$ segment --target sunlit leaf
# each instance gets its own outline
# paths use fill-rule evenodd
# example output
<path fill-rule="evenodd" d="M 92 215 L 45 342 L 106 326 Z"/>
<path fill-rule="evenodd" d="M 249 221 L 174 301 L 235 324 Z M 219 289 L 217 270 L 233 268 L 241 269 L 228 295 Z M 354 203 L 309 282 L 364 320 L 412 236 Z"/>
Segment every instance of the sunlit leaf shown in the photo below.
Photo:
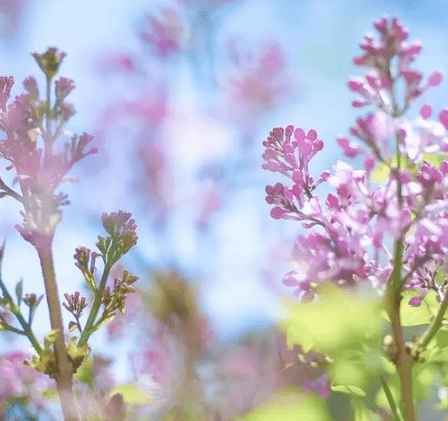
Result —
<path fill-rule="evenodd" d="M 20 306 L 22 300 L 23 288 L 23 281 L 22 279 L 16 284 L 15 291 L 17 299 L 17 305 Z"/>
<path fill-rule="evenodd" d="M 290 316 L 280 323 L 287 336 L 287 341 L 289 345 L 296 343 L 303 345 L 307 348 L 312 346 L 323 352 L 340 349 L 345 349 L 352 344 L 362 341 L 369 337 L 378 333 L 381 325 L 378 309 L 378 304 L 372 301 L 361 300 L 348 291 L 341 291 L 339 287 L 327 285 L 319 291 L 319 301 L 311 303 L 299 303 L 291 301 L 284 301 Z"/>
<path fill-rule="evenodd" d="M 356 386 L 340 385 L 336 386 L 331 386 L 331 390 L 335 392 L 338 392 L 351 395 L 352 396 L 361 397 L 365 397 L 366 393 L 360 388 Z"/>
<path fill-rule="evenodd" d="M 267 402 L 259 406 L 249 414 L 241 418 L 241 421 L 326 421 L 330 421 L 330 415 L 324 402 L 314 395 L 306 395 L 300 394 L 293 388 L 288 390 L 283 390 L 275 395 Z"/>
<path fill-rule="evenodd" d="M 147 391 L 140 387 L 134 384 L 128 383 L 127 384 L 123 384 L 115 387 L 111 389 L 109 393 L 112 395 L 119 393 L 123 395 L 123 398 L 126 403 L 132 405 L 148 405 L 152 403 L 153 399 Z"/>
<path fill-rule="evenodd" d="M 419 295 L 415 290 L 407 290 L 402 293 L 402 300 L 400 309 L 401 321 L 402 326 L 413 326 L 429 324 L 435 316 L 440 305 L 437 300 L 437 296 L 436 291 L 430 290 L 419 307 L 414 307 L 409 305 L 409 299 Z M 384 311 L 382 314 L 385 319 L 390 320 L 387 314 Z"/>

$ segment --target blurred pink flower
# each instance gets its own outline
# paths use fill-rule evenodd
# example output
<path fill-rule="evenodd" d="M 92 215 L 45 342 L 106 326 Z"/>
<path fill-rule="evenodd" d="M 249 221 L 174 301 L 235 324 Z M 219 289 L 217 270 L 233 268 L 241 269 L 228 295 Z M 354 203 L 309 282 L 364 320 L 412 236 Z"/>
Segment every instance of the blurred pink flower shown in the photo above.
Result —
<path fill-rule="evenodd" d="M 115 52 L 110 52 L 101 57 L 98 62 L 98 66 L 101 73 L 108 75 L 115 72 L 121 72 L 131 74 L 135 73 L 137 69 L 137 65 L 136 60 L 130 53 L 117 51 Z"/>
<path fill-rule="evenodd" d="M 220 210 L 223 205 L 225 201 L 225 194 L 223 186 L 219 183 L 215 181 L 211 181 L 208 185 L 199 187 L 198 192 L 196 196 L 202 198 L 202 202 L 199 207 L 199 214 L 197 219 L 197 223 L 199 227 L 203 228 L 207 228 L 213 215 Z"/>
<path fill-rule="evenodd" d="M 249 337 L 244 343 L 230 349 L 218 366 L 218 372 L 224 383 L 224 399 L 226 403 L 227 412 L 234 416 L 244 414 L 263 402 L 279 389 L 291 385 L 303 384 L 316 378 L 322 374 L 322 368 L 314 368 L 325 363 L 325 359 L 317 353 L 309 353 L 303 356 L 300 346 L 295 345 L 293 349 L 288 349 L 284 334 L 275 328 L 266 332 Z"/>
<path fill-rule="evenodd" d="M 12 398 L 20 398 L 24 397 L 30 399 L 29 403 L 39 408 L 43 408 L 45 403 L 42 393 L 47 389 L 55 386 L 54 380 L 50 379 L 47 375 L 25 365 L 23 362 L 31 356 L 21 351 L 14 351 L 13 353 L 0 355 L 0 416 L 3 412 L 5 402 Z"/>
<path fill-rule="evenodd" d="M 0 37 L 4 37 L 7 38 L 18 33 L 23 22 L 23 17 L 25 9 L 31 1 L 27 0 L 0 0 Z"/>
<path fill-rule="evenodd" d="M 328 398 L 331 392 L 330 386 L 330 382 L 328 376 L 326 374 L 316 379 L 305 382 L 303 386 L 305 390 L 316 393 L 323 398 L 326 399 Z"/>
<path fill-rule="evenodd" d="M 164 221 L 167 213 L 172 205 L 171 195 L 174 181 L 171 173 L 165 146 L 159 140 L 147 138 L 139 144 L 137 154 L 143 168 L 143 173 L 136 183 L 135 188 L 148 199 L 152 209 L 158 213 L 157 220 L 160 223 Z"/>
<path fill-rule="evenodd" d="M 136 292 L 127 296 L 126 301 L 126 311 L 124 315 L 118 312 L 114 319 L 106 325 L 106 329 L 107 335 L 109 340 L 116 340 L 121 338 L 127 333 L 129 329 L 132 325 L 136 321 L 142 306 L 140 293 L 137 290 Z"/>
<path fill-rule="evenodd" d="M 182 48 L 181 44 L 182 32 L 183 32 L 182 23 L 178 11 L 169 7 L 164 7 L 161 11 L 161 15 L 160 19 L 151 15 L 147 15 L 145 28 L 139 35 L 144 44 L 149 47 L 153 54 L 154 54 L 160 58 L 168 58 L 179 52 Z"/>
<path fill-rule="evenodd" d="M 223 90 L 228 93 L 231 112 L 237 118 L 253 118 L 264 112 L 269 111 L 278 106 L 286 97 L 295 95 L 296 89 L 287 72 L 284 52 L 277 42 L 266 42 L 260 46 L 257 54 L 249 49 L 243 50 L 241 40 L 233 39 L 228 42 L 229 55 L 234 63 L 234 67 Z"/>

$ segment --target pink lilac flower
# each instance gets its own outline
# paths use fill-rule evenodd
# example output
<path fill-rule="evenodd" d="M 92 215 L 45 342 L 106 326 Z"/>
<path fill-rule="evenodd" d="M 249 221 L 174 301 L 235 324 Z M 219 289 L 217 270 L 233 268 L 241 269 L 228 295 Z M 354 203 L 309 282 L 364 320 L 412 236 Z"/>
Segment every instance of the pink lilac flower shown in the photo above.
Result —
<path fill-rule="evenodd" d="M 434 71 L 425 86 L 420 86 L 422 75 L 408 67 L 420 50 L 419 44 L 408 45 L 404 42 L 408 34 L 394 17 L 389 25 L 385 18 L 374 25 L 381 34 L 381 43 L 376 45 L 372 36 L 366 36 L 361 46 L 365 53 L 362 57 L 355 58 L 355 64 L 373 68 L 364 79 L 350 80 L 349 87 L 363 96 L 364 105 L 371 104 L 380 111 L 357 119 L 356 125 L 349 131 L 365 145 L 360 146 L 341 136 L 336 140 L 350 159 L 364 154 L 364 170 L 356 170 L 346 163 L 338 162 L 331 173 L 324 173 L 315 183 L 310 175 L 308 165 L 311 158 L 320 150 L 323 143 L 311 129 L 305 137 L 305 131 L 291 127 L 274 129 L 263 143 L 265 147 L 263 168 L 273 172 L 279 172 L 290 180 L 289 184 L 279 183 L 266 187 L 266 201 L 275 206 L 270 210 L 273 218 L 294 219 L 300 221 L 304 228 L 316 228 L 315 232 L 299 236 L 293 252 L 292 269 L 284 278 L 284 285 L 295 287 L 295 293 L 301 300 L 313 300 L 315 296 L 314 286 L 322 282 L 330 282 L 351 287 L 361 281 L 370 281 L 374 287 L 383 293 L 392 269 L 392 251 L 388 249 L 391 242 L 399 239 L 404 245 L 403 268 L 404 288 L 415 290 L 418 294 L 410 299 L 410 305 L 418 306 L 429 290 L 435 290 L 441 300 L 445 293 L 446 286 L 437 284 L 434 280 L 440 270 L 447 266 L 448 244 L 448 162 L 444 161 L 437 166 L 425 159 L 429 154 L 447 152 L 448 110 L 441 110 L 438 121 L 431 121 L 432 107 L 427 103 L 422 106 L 419 117 L 413 122 L 401 117 L 413 100 L 429 87 L 436 86 L 441 82 L 442 74 Z M 389 177 L 382 185 L 376 186 L 369 180 L 376 163 L 389 167 Z M 318 182 L 327 181 L 335 190 L 329 193 L 324 208 L 314 193 Z M 404 104 L 401 110 L 395 96 L 397 76 L 405 78 Z M 390 74 L 390 60 L 395 56 L 399 56 L 399 68 L 396 77 Z M 392 159 L 398 154 L 401 160 L 399 165 Z M 291 140 L 293 132 L 296 141 Z"/>
<path fill-rule="evenodd" d="M 14 79 L 12 76 L 6 77 L 8 76 L 3 76 L 1 77 L 0 78 L 0 107 L 3 112 L 6 112 L 6 104 L 8 101 L 10 97 L 10 93 L 12 88 L 14 84 Z"/>
<path fill-rule="evenodd" d="M 275 219 L 281 218 L 285 219 L 308 220 L 313 221 L 313 213 L 319 213 L 319 202 L 312 197 L 312 193 L 320 183 L 327 180 L 329 173 L 325 172 L 315 181 L 309 173 L 309 162 L 317 152 L 323 148 L 323 142 L 318 137 L 316 131 L 311 128 L 306 135 L 304 130 L 300 128 L 296 129 L 291 125 L 284 128 L 274 128 L 270 135 L 263 143 L 266 149 L 262 157 L 267 162 L 261 167 L 273 172 L 279 172 L 292 180 L 294 184 L 291 189 L 278 182 L 275 186 L 266 186 L 266 202 L 277 205 L 272 209 L 271 214 Z M 306 203 L 309 205 L 307 209 L 301 211 Z M 294 133 L 294 139 L 291 138 Z"/>
<path fill-rule="evenodd" d="M 409 67 L 421 50 L 421 46 L 419 40 L 407 45 L 408 32 L 395 17 L 389 22 L 387 18 L 383 18 L 374 23 L 375 28 L 380 34 L 380 41 L 377 45 L 372 34 L 366 34 L 360 46 L 365 53 L 361 56 L 355 57 L 353 61 L 355 65 L 368 67 L 372 69 L 364 78 L 355 78 L 350 80 L 348 85 L 351 90 L 361 95 L 361 98 L 354 101 L 352 106 L 359 107 L 366 105 L 373 105 L 390 114 L 399 115 L 406 109 L 424 92 L 429 88 L 437 86 L 442 81 L 442 73 L 438 71 L 433 72 L 425 85 L 421 85 L 423 74 Z M 399 111 L 393 92 L 393 87 L 398 77 L 403 78 L 405 83 L 405 96 L 403 108 Z M 398 64 L 397 75 L 391 74 L 390 67 L 391 59 L 398 57 Z"/>

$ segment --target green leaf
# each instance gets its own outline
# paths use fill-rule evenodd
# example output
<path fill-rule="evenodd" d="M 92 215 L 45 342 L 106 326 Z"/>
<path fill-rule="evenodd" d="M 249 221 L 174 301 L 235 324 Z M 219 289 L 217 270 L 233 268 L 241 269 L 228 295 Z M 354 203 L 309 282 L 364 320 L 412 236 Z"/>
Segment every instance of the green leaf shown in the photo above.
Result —
<path fill-rule="evenodd" d="M 380 184 L 384 184 L 388 179 L 390 174 L 390 164 L 386 163 L 381 163 L 371 172 L 370 177 L 370 181 L 374 183 Z"/>
<path fill-rule="evenodd" d="M 407 290 L 402 293 L 402 300 L 400 309 L 401 321 L 402 326 L 413 326 L 429 324 L 435 316 L 440 305 L 437 300 L 437 296 L 436 291 L 430 290 L 419 307 L 413 307 L 408 304 L 410 298 L 420 295 L 419 293 L 413 290 Z M 382 314 L 385 319 L 390 320 L 387 314 L 384 311 Z"/>
<path fill-rule="evenodd" d="M 369 411 L 365 404 L 359 399 L 352 399 L 351 404 L 354 410 L 354 421 L 378 421 L 380 420 L 379 416 Z"/>
<path fill-rule="evenodd" d="M 80 381 L 92 388 L 94 383 L 95 377 L 95 375 L 93 369 L 93 362 L 91 358 L 87 358 L 84 362 L 80 367 L 76 373 L 76 377 L 78 377 Z"/>
<path fill-rule="evenodd" d="M 366 393 L 360 388 L 356 386 L 340 385 L 336 386 L 332 385 L 331 388 L 332 391 L 347 394 L 352 396 L 361 397 L 365 397 Z"/>
<path fill-rule="evenodd" d="M 70 340 L 67 350 L 68 355 L 73 364 L 73 368 L 75 371 L 80 367 L 83 362 L 90 354 L 90 350 L 89 345 L 85 344 L 79 347 L 77 345 L 77 338 L 73 336 Z"/>
<path fill-rule="evenodd" d="M 394 376 L 388 380 L 387 384 L 395 402 L 401 402 L 401 394 L 398 376 Z M 389 401 L 383 388 L 381 387 L 378 392 L 375 398 L 375 403 L 380 407 L 390 407 Z"/>
<path fill-rule="evenodd" d="M 53 352 L 49 350 L 45 350 L 39 355 L 35 355 L 30 359 L 23 362 L 28 366 L 34 368 L 39 371 L 50 375 L 51 376 L 57 373 L 58 368 L 57 367 L 56 360 Z"/>
<path fill-rule="evenodd" d="M 17 299 L 17 304 L 20 308 L 21 301 L 22 299 L 23 289 L 23 279 L 22 279 L 16 284 L 15 291 Z"/>
<path fill-rule="evenodd" d="M 422 158 L 422 162 L 427 161 L 431 164 L 437 168 L 439 168 L 441 163 L 448 158 L 448 154 L 444 153 L 439 153 L 441 154 L 423 154 Z"/>
<path fill-rule="evenodd" d="M 440 348 L 438 347 L 433 350 L 432 351 L 429 356 L 425 357 L 425 361 L 427 362 L 436 363 L 444 363 L 448 362 L 448 347 Z"/>
<path fill-rule="evenodd" d="M 152 404 L 153 398 L 147 391 L 140 387 L 134 384 L 126 383 L 112 388 L 109 392 L 111 396 L 118 393 L 122 394 L 125 402 L 130 405 L 147 405 Z"/>
<path fill-rule="evenodd" d="M 290 389 L 280 391 L 269 399 L 268 401 L 258 406 L 251 412 L 247 415 L 241 418 L 241 421 L 290 421 L 295 420 L 318 421 L 330 421 L 330 415 L 324 402 L 316 396 L 311 395 L 299 394 L 296 390 Z"/>
<path fill-rule="evenodd" d="M 289 311 L 289 316 L 279 324 L 286 334 L 287 342 L 290 346 L 295 343 L 305 345 L 305 352 L 312 346 L 318 350 L 325 353 L 338 350 L 346 349 L 350 346 L 356 344 L 378 334 L 381 326 L 377 302 L 360 299 L 347 291 L 342 292 L 337 286 L 326 285 L 319 290 L 319 301 L 311 303 L 299 303 L 291 301 L 284 301 Z"/>
<path fill-rule="evenodd" d="M 437 345 L 439 348 L 443 348 L 448 347 L 448 329 L 445 327 L 441 327 L 437 332 L 435 337 L 435 341 Z"/>
<path fill-rule="evenodd" d="M 44 344 L 45 350 L 49 350 L 51 344 L 53 344 L 56 340 L 59 334 L 59 329 L 53 329 L 46 334 L 44 340 Z"/>

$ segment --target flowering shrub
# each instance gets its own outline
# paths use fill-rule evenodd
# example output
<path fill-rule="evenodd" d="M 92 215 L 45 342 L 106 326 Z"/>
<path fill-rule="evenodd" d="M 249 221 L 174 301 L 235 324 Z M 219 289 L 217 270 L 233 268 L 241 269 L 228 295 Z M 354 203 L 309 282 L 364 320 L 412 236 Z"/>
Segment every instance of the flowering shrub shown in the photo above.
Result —
<path fill-rule="evenodd" d="M 7 162 L 7 171 L 16 171 L 12 183 L 18 185 L 18 191 L 8 185 L 4 178 L 0 179 L 1 197 L 10 196 L 22 205 L 23 223 L 15 225 L 22 237 L 34 247 L 40 260 L 51 324 L 51 329 L 45 336 L 43 344 L 34 334 L 32 326 L 35 311 L 43 297 L 35 294 L 24 294 L 22 280 L 16 285 L 14 298 L 0 276 L 0 329 L 27 336 L 36 354 L 26 360 L 24 354 L 17 353 L 1 359 L 2 381 L 9 381 L 0 391 L 1 413 L 5 411 L 5 402 L 9 399 L 29 395 L 28 403 L 42 409 L 43 399 L 34 397 L 43 376 L 50 384 L 52 378 L 56 383 L 65 420 L 78 420 L 79 416 L 73 388 L 73 376 L 90 355 L 88 341 L 91 335 L 119 312 L 124 313 L 127 295 L 134 292 L 132 285 L 138 278 L 125 270 L 114 279 L 113 288 L 106 286 L 110 271 L 120 258 L 137 243 L 136 225 L 130 213 L 120 211 L 102 215 L 102 224 L 107 233 L 106 237 L 98 236 L 98 253 L 84 247 L 77 248 L 74 257 L 76 266 L 80 269 L 94 300 L 90 303 L 77 291 L 71 294 L 66 292 L 64 306 L 75 319 L 68 324 L 68 332 L 63 324 L 61 307 L 53 259 L 53 240 L 56 227 L 62 219 L 61 207 L 69 203 L 67 195 L 56 191 L 64 181 L 70 181 L 68 173 L 77 162 L 98 151 L 95 147 L 87 149 L 94 138 L 85 132 L 81 136 L 73 135 L 63 144 L 60 152 L 56 152 L 56 143 L 59 138 L 66 136 L 65 124 L 75 112 L 74 107 L 65 100 L 75 87 L 73 80 L 62 77 L 55 79 L 66 53 L 50 47 L 44 54 L 32 53 L 46 79 L 46 95 L 44 99 L 40 99 L 39 88 L 35 78 L 29 77 L 23 82 L 26 93 L 15 97 L 12 103 L 8 103 L 14 83 L 14 77 L 0 77 L 0 128 L 6 136 L 0 140 L 0 157 Z M 99 282 L 96 276 L 98 258 L 104 264 Z M 81 322 L 81 317 L 90 305 L 90 309 L 86 323 Z M 66 333 L 77 331 L 81 336 L 70 336 L 67 344 Z M 111 397 L 111 406 L 120 402 L 121 397 Z M 4 243 L 0 250 L 0 263 L 3 258 L 5 247 Z M 28 308 L 27 315 L 22 312 L 23 304 Z M 104 415 L 108 413 L 109 404 L 105 404 Z M 55 100 L 51 99 L 54 86 Z"/>
<path fill-rule="evenodd" d="M 388 411 L 394 419 L 415 420 L 414 406 L 425 394 L 428 384 L 418 376 L 424 370 L 432 376 L 439 372 L 445 377 L 446 369 L 439 356 L 446 351 L 445 313 L 448 305 L 446 270 L 448 246 L 448 163 L 447 110 L 441 110 L 437 121 L 431 121 L 432 107 L 427 103 L 422 106 L 419 117 L 412 122 L 403 117 L 415 100 L 432 87 L 436 87 L 442 80 L 442 72 L 434 71 L 424 84 L 422 73 L 410 67 L 421 50 L 420 42 L 407 43 L 408 33 L 397 19 L 382 18 L 373 24 L 381 37 L 377 44 L 372 35 L 366 35 L 361 44 L 363 55 L 354 59 L 354 65 L 370 68 L 365 77 L 351 79 L 347 86 L 361 97 L 352 102 L 354 107 L 372 106 L 376 111 L 358 119 L 349 132 L 359 140 L 354 144 L 345 137 L 336 139 L 348 158 L 363 157 L 363 169 L 357 169 L 345 162 L 338 161 L 331 170 L 314 177 L 310 168 L 310 160 L 325 146 L 315 129 L 307 130 L 290 125 L 285 128 L 274 128 L 264 142 L 264 169 L 282 174 L 290 180 L 288 184 L 277 183 L 266 187 L 266 202 L 272 205 L 271 214 L 273 218 L 299 221 L 310 233 L 299 236 L 292 252 L 293 269 L 285 276 L 283 283 L 294 288 L 294 293 L 305 305 L 291 305 L 291 318 L 285 322 L 289 343 L 299 342 L 305 349 L 312 348 L 327 355 L 333 361 L 329 369 L 333 390 L 359 397 L 366 396 L 366 381 L 347 373 L 362 367 L 383 390 L 390 407 Z M 372 287 L 378 302 L 358 302 L 352 291 Z M 418 332 L 410 341 L 404 326 L 427 325 L 427 330 Z M 326 182 L 332 190 L 324 201 L 317 195 L 318 187 Z M 362 410 L 381 413 L 381 405 L 368 403 Z"/>

